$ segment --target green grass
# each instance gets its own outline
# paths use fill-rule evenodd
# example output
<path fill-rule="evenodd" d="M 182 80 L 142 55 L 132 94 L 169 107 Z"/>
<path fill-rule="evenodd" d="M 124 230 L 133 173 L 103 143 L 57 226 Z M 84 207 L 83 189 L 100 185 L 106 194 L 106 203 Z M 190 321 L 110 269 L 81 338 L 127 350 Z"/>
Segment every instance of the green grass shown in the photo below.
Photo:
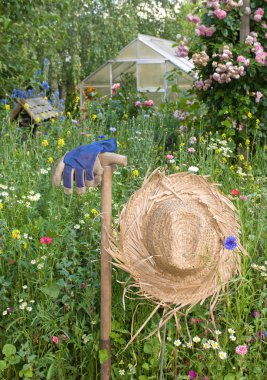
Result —
<path fill-rule="evenodd" d="M 167 174 L 187 170 L 191 166 L 197 166 L 201 175 L 210 175 L 210 180 L 221 184 L 221 190 L 232 198 L 240 218 L 242 228 L 241 239 L 250 256 L 242 261 L 242 277 L 233 279 L 226 294 L 222 295 L 215 310 L 216 328 L 222 332 L 218 337 L 220 350 L 203 349 L 201 344 L 209 339 L 217 340 L 209 312 L 209 302 L 195 307 L 185 316 L 177 315 L 180 325 L 179 332 L 174 320 L 168 321 L 164 365 L 164 379 L 188 379 L 189 370 L 197 371 L 201 380 L 206 375 L 208 379 L 229 380 L 253 379 L 262 380 L 266 379 L 266 323 L 267 301 L 266 278 L 261 274 L 266 273 L 266 206 L 265 151 L 263 146 L 254 142 L 258 148 L 253 156 L 248 146 L 248 159 L 243 160 L 236 154 L 233 142 L 226 139 L 224 144 L 231 149 L 229 157 L 221 150 L 212 147 L 213 139 L 223 141 L 220 136 L 207 134 L 200 129 L 182 135 L 174 130 L 175 141 L 171 152 L 166 145 L 169 121 L 162 116 L 157 116 L 147 119 L 139 118 L 115 123 L 116 132 L 111 132 L 104 124 L 85 121 L 78 127 L 67 121 L 61 123 L 56 122 L 49 127 L 40 127 L 35 138 L 28 137 L 25 141 L 17 127 L 3 120 L 1 125 L 0 180 L 1 205 L 0 216 L 0 303 L 1 307 L 0 330 L 0 352 L 7 343 L 15 346 L 17 353 L 10 356 L 0 354 L 0 379 L 40 379 L 97 380 L 100 375 L 99 353 L 100 325 L 100 189 L 92 189 L 80 198 L 75 193 L 70 198 L 64 195 L 62 189 L 53 189 L 51 183 L 52 156 L 54 162 L 66 152 L 81 144 L 88 144 L 100 135 L 116 138 L 119 144 L 118 152 L 128 156 L 128 166 L 124 168 L 118 167 L 113 176 L 113 217 L 114 229 L 120 211 L 131 194 L 140 187 L 148 168 L 165 167 Z M 129 293 L 125 299 L 124 294 L 131 281 L 129 275 L 113 267 L 112 350 L 112 379 L 159 379 L 161 344 L 157 335 L 144 340 L 156 327 L 162 315 L 162 309 L 154 316 L 129 349 L 123 350 L 131 336 L 131 325 L 136 332 L 156 306 Z M 192 337 L 200 336 L 202 343 L 193 343 L 192 349 L 185 346 L 189 341 L 185 320 Z M 235 346 L 245 344 L 249 347 L 248 354 L 242 357 L 235 354 Z M 196 152 L 192 154 L 188 153 L 189 139 L 193 134 L 197 137 Z M 238 189 L 241 195 L 247 195 L 246 202 L 230 195 L 231 189 Z M 49 236 L 53 238 L 52 244 L 45 246 L 40 244 L 40 236 Z M 229 340 L 228 328 L 235 329 L 236 342 Z M 169 164 L 166 156 L 169 152 L 174 155 L 175 163 Z M 219 350 L 227 353 L 227 359 L 221 360 L 218 356 Z M 40 193 L 40 200 L 34 201 L 27 197 Z M 65 145 L 60 148 L 57 143 L 59 138 L 64 139 Z M 252 263 L 262 265 L 265 269 L 251 268 Z M 174 341 L 179 338 L 183 344 L 176 348 Z M 54 335 L 60 339 L 58 344 L 51 341 Z M 139 175 L 134 177 L 133 170 L 138 170 Z M 43 145 L 44 140 L 48 140 L 48 146 Z M 200 320 L 194 324 L 192 318 Z M 23 309 L 22 302 L 28 302 Z"/>

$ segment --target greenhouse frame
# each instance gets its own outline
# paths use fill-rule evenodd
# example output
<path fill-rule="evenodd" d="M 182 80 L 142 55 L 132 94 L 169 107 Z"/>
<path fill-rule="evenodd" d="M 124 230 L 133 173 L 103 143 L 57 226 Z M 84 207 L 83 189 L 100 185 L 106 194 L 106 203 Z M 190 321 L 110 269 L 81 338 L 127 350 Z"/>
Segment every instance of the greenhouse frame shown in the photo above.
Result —
<path fill-rule="evenodd" d="M 166 101 L 171 99 L 173 95 L 171 90 L 174 82 L 180 90 L 186 90 L 191 88 L 195 76 L 191 72 L 195 65 L 189 59 L 178 57 L 175 52 L 174 42 L 172 41 L 146 35 L 139 34 L 138 37 L 121 50 L 115 58 L 108 61 L 87 77 L 79 84 L 81 104 L 81 107 L 85 100 L 85 89 L 93 87 L 99 96 L 112 95 L 112 86 L 116 83 L 120 83 L 123 76 L 127 73 L 132 73 L 136 81 L 136 91 L 139 93 L 145 93 L 148 98 L 158 102 Z M 175 69 L 179 69 L 179 75 L 175 77 L 175 80 L 169 80 L 166 74 Z"/>

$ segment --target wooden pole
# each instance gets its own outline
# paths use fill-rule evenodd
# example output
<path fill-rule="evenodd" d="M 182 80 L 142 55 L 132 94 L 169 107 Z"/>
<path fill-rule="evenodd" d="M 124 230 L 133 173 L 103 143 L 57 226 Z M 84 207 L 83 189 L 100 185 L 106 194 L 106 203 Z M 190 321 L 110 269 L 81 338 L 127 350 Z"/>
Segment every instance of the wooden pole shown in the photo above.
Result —
<path fill-rule="evenodd" d="M 104 166 L 104 171 L 102 180 L 101 199 L 101 213 L 102 217 L 101 226 L 101 350 L 107 350 L 109 357 L 101 366 L 101 380 L 109 380 L 111 376 L 111 359 L 110 355 L 111 347 L 110 343 L 111 323 L 111 302 L 112 298 L 111 287 L 112 282 L 111 279 L 111 258 L 107 251 L 109 247 L 109 236 L 111 232 L 111 222 L 112 200 L 112 166 Z"/>
<path fill-rule="evenodd" d="M 112 269 L 111 258 L 108 252 L 109 246 L 109 238 L 111 234 L 112 208 L 112 175 L 115 164 L 126 166 L 127 162 L 127 157 L 111 153 L 105 153 L 100 155 L 100 161 L 104 170 L 102 179 L 101 198 L 101 217 L 102 215 L 101 224 L 101 350 L 107 350 L 108 354 L 108 359 L 101 364 L 101 380 L 110 380 L 111 376 L 111 345 L 110 341 L 111 325 L 111 314 L 112 292 Z"/>
<path fill-rule="evenodd" d="M 246 15 L 246 14 L 241 18 L 240 33 L 240 42 L 244 42 L 250 31 L 250 15 Z M 250 7 L 250 0 L 244 0 L 243 3 L 243 9 L 245 10 L 246 7 Z"/>

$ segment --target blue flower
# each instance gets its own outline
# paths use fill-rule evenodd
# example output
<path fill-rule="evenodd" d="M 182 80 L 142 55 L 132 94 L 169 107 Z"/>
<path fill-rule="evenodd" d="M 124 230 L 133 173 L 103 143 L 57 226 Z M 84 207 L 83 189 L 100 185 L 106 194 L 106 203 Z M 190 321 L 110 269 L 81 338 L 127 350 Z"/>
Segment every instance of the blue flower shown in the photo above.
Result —
<path fill-rule="evenodd" d="M 237 246 L 237 244 L 236 237 L 232 236 L 228 236 L 224 241 L 224 247 L 229 250 L 234 250 Z"/>
<path fill-rule="evenodd" d="M 45 90 L 49 91 L 50 87 L 48 83 L 45 81 L 43 81 L 42 84 L 42 88 Z"/>
<path fill-rule="evenodd" d="M 116 128 L 114 127 L 110 127 L 110 131 L 113 132 L 117 131 L 116 130 Z"/>
<path fill-rule="evenodd" d="M 100 135 L 97 137 L 101 139 L 105 138 L 105 135 Z"/>
<path fill-rule="evenodd" d="M 145 118 L 149 118 L 151 116 L 147 114 L 144 114 L 143 117 Z"/>
<path fill-rule="evenodd" d="M 66 120 L 65 119 L 65 117 L 64 116 L 60 116 L 59 120 L 62 121 Z"/>
<path fill-rule="evenodd" d="M 4 98 L 1 99 L 1 104 L 6 105 L 7 104 L 7 100 Z"/>
<path fill-rule="evenodd" d="M 49 59 L 45 58 L 44 58 L 43 62 L 44 66 L 49 66 L 50 64 L 50 63 Z"/>

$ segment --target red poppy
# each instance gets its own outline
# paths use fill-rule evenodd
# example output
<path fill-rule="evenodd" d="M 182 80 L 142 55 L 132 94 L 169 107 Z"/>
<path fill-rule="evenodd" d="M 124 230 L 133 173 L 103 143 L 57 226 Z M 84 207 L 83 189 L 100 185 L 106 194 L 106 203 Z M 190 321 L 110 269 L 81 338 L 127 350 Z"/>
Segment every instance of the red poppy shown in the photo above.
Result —
<path fill-rule="evenodd" d="M 15 262 L 13 259 L 9 259 L 9 264 L 13 265 Z"/>
<path fill-rule="evenodd" d="M 237 189 L 233 189 L 232 191 L 231 189 L 231 194 L 235 196 L 239 195 L 240 193 Z"/>

